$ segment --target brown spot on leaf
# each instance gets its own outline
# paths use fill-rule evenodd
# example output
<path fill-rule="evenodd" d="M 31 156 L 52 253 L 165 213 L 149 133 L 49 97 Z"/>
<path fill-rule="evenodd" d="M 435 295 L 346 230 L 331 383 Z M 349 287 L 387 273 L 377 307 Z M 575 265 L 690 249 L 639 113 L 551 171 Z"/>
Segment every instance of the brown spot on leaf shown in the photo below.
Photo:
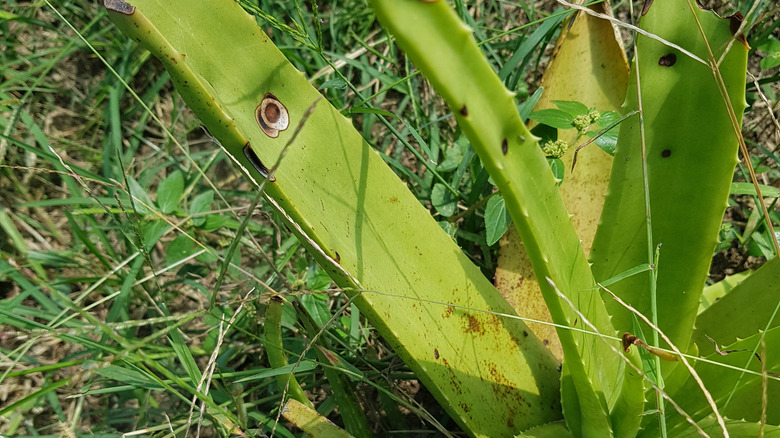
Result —
<path fill-rule="evenodd" d="M 648 11 L 653 1 L 654 0 L 645 0 L 641 14 L 641 16 L 644 16 Z"/>
<path fill-rule="evenodd" d="M 434 351 L 434 355 L 435 359 L 439 359 L 439 353 L 437 348 L 435 348 Z"/>
<path fill-rule="evenodd" d="M 335 256 L 335 261 L 340 264 L 341 260 L 339 253 L 336 251 L 334 252 Z"/>
<path fill-rule="evenodd" d="M 481 335 L 485 335 L 485 329 L 482 322 L 474 315 L 465 315 L 464 328 L 464 332 Z"/>
<path fill-rule="evenodd" d="M 663 55 L 659 60 L 659 65 L 666 67 L 670 67 L 674 65 L 676 62 L 677 56 L 673 53 L 668 53 L 670 54 Z"/>
<path fill-rule="evenodd" d="M 468 111 L 466 106 L 464 105 L 460 110 L 460 114 L 465 117 L 466 116 L 468 116 Z"/>
<path fill-rule="evenodd" d="M 286 130 L 289 125 L 289 115 L 285 106 L 272 93 L 267 93 L 257 107 L 255 113 L 256 119 L 259 125 L 265 134 L 272 138 L 278 137 L 280 131 Z"/>
<path fill-rule="evenodd" d="M 736 12 L 733 16 L 727 17 L 730 21 L 730 30 L 732 35 L 736 35 L 738 40 L 748 49 L 750 48 L 745 37 L 743 33 L 737 34 L 742 23 L 744 19 L 744 17 L 741 12 Z"/>
<path fill-rule="evenodd" d="M 103 3 L 104 7 L 108 10 L 119 13 L 125 15 L 132 15 L 135 11 L 135 7 L 129 3 L 123 0 L 104 0 Z"/>
<path fill-rule="evenodd" d="M 506 138 L 505 137 L 502 141 L 502 146 L 501 144 L 502 152 L 505 156 L 508 152 L 508 142 Z"/>
<path fill-rule="evenodd" d="M 627 353 L 629 352 L 629 348 L 634 342 L 637 338 L 633 335 L 627 332 L 623 332 L 625 333 L 622 336 L 622 345 L 625 352 Z"/>
<path fill-rule="evenodd" d="M 666 149 L 661 152 L 661 156 L 664 158 L 668 158 L 671 154 L 671 150 L 667 149 Z"/>

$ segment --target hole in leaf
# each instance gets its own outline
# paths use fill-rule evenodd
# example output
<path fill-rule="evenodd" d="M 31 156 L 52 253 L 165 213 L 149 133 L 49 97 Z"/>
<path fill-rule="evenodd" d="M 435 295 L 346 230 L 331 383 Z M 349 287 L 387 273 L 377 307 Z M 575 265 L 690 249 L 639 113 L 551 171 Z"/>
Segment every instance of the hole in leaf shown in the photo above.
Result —
<path fill-rule="evenodd" d="M 659 65 L 667 67 L 673 66 L 676 62 L 676 56 L 673 52 L 663 56 L 659 59 Z"/>
<path fill-rule="evenodd" d="M 267 179 L 271 182 L 273 182 L 277 179 L 273 176 L 269 177 L 269 170 L 262 162 L 247 142 L 243 149 L 244 154 L 247 159 L 262 177 Z"/>

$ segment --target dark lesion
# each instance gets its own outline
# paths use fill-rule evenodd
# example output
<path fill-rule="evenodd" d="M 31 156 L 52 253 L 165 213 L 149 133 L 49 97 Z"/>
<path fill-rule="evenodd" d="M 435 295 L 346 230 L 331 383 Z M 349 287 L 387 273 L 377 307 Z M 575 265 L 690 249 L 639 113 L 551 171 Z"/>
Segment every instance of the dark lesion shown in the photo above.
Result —
<path fill-rule="evenodd" d="M 259 125 L 265 134 L 272 138 L 278 137 L 279 132 L 287 129 L 289 125 L 289 115 L 286 108 L 277 97 L 270 93 L 267 93 L 262 100 L 256 109 L 255 114 L 256 119 Z"/>
<path fill-rule="evenodd" d="M 129 3 L 123 0 L 103 0 L 102 2 L 104 7 L 108 10 L 122 14 L 127 15 L 132 15 L 135 11 L 135 7 Z"/>
<path fill-rule="evenodd" d="M 247 159 L 252 165 L 262 176 L 264 178 L 268 179 L 269 182 L 273 182 L 277 180 L 273 175 L 269 175 L 270 171 L 262 162 L 251 147 L 247 141 L 243 149 L 244 154 Z"/>
<path fill-rule="evenodd" d="M 672 53 L 670 53 L 660 57 L 659 62 L 658 62 L 660 66 L 669 67 L 670 67 L 676 64 L 677 58 L 676 54 Z"/>

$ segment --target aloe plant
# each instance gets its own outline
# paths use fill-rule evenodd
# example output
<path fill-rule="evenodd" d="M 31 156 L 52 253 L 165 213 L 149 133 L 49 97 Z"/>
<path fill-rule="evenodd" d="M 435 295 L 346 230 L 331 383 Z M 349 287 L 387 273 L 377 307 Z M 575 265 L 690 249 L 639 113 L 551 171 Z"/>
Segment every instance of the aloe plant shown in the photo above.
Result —
<path fill-rule="evenodd" d="M 721 367 L 697 364 L 705 385 L 691 378 L 690 368 L 641 361 L 635 348 L 623 354 L 615 337 L 621 331 L 642 332 L 657 339 L 653 331 L 597 287 L 595 281 L 615 283 L 609 287 L 668 333 L 674 348 L 695 352 L 690 342 L 694 326 L 703 333 L 716 321 L 696 318 L 706 265 L 711 255 L 735 163 L 737 142 L 726 104 L 739 116 L 744 106 L 744 77 L 747 49 L 738 37 L 719 67 L 727 94 L 719 89 L 704 39 L 719 58 L 733 37 L 728 22 L 679 0 L 656 0 L 644 11 L 640 24 L 650 36 L 641 36 L 623 112 L 643 111 L 622 126 L 605 207 L 589 263 L 543 153 L 518 114 L 514 98 L 488 64 L 469 31 L 445 2 L 371 0 L 372 9 L 397 42 L 445 100 L 502 194 L 527 251 L 558 334 L 564 356 L 562 375 L 553 356 L 516 315 L 512 307 L 458 248 L 351 125 L 287 61 L 255 23 L 235 2 L 201 3 L 140 0 L 130 3 L 106 1 L 112 20 L 130 37 L 140 42 L 164 63 L 183 97 L 250 180 L 256 183 L 305 245 L 460 425 L 473 436 L 511 436 L 527 430 L 528 435 L 619 436 L 689 433 L 691 429 L 754 434 L 760 426 L 758 408 L 728 408 L 731 400 L 756 393 L 731 390 L 742 381 L 753 391 L 761 377 L 742 377 Z M 668 393 L 685 414 L 642 415 L 647 409 L 665 409 L 662 399 L 645 395 L 649 382 Z M 755 346 L 758 336 L 766 340 L 770 356 L 780 346 L 772 316 L 760 320 L 769 332 L 736 343 Z M 724 421 L 720 411 L 738 413 L 740 421 Z M 714 362 L 732 362 L 736 356 L 714 354 Z M 777 264 L 769 264 L 760 271 L 776 276 Z M 705 122 L 713 127 L 705 132 L 690 127 Z M 723 303 L 713 304 L 707 314 L 717 314 Z M 667 346 L 648 338 L 649 349 Z M 361 426 L 351 426 L 350 433 L 365 434 Z M 662 243 L 658 265 L 654 255 L 657 244 Z M 777 371 L 777 362 L 767 363 L 768 370 Z"/>

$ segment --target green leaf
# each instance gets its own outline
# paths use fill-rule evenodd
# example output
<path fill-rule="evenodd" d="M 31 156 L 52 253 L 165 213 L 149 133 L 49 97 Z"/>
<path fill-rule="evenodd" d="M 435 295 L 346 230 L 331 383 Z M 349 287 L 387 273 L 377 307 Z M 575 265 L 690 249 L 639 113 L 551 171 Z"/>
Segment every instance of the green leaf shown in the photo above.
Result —
<path fill-rule="evenodd" d="M 756 195 L 755 187 L 752 183 L 744 182 L 731 182 L 730 194 L 743 195 Z M 780 190 L 776 187 L 764 185 L 759 185 L 761 192 L 763 197 L 774 198 L 780 197 Z"/>
<path fill-rule="evenodd" d="M 542 109 L 544 110 L 535 111 L 530 114 L 529 118 L 540 123 L 559 129 L 572 129 L 574 118 L 572 115 L 565 111 L 557 109 Z"/>
<path fill-rule="evenodd" d="M 527 120 L 533 109 L 541 97 L 544 89 L 540 86 L 531 96 L 518 106 L 518 112 L 520 116 L 523 121 Z"/>
<path fill-rule="evenodd" d="M 184 178 L 182 172 L 177 170 L 165 178 L 159 185 L 157 191 L 157 204 L 161 211 L 166 214 L 170 214 L 175 211 L 182 197 L 184 186 Z"/>
<path fill-rule="evenodd" d="M 193 225 L 197 227 L 202 227 L 206 222 L 206 216 L 201 214 L 210 211 L 214 196 L 214 192 L 210 190 L 199 194 L 191 201 L 189 214 L 193 216 Z"/>
<path fill-rule="evenodd" d="M 230 217 L 214 214 L 212 214 L 205 217 L 205 222 L 202 226 L 203 231 L 208 232 L 212 232 L 226 225 L 231 219 Z"/>
<path fill-rule="evenodd" d="M 755 48 L 768 54 L 760 62 L 760 66 L 762 70 L 767 70 L 780 65 L 780 40 L 771 35 L 768 40 L 768 41 Z"/>
<path fill-rule="evenodd" d="M 327 89 L 331 89 L 344 90 L 347 88 L 346 84 L 343 79 L 339 78 L 328 80 L 319 85 L 319 90 Z"/>
<path fill-rule="evenodd" d="M 614 111 L 604 111 L 600 113 L 600 116 L 596 123 L 599 127 L 604 128 L 617 121 L 621 117 L 620 114 Z"/>
<path fill-rule="evenodd" d="M 564 179 L 565 173 L 565 166 L 563 162 L 560 158 L 554 158 L 548 157 L 547 159 L 554 177 L 555 177 L 556 181 L 559 186 L 561 185 Z"/>
<path fill-rule="evenodd" d="M 437 165 L 436 170 L 440 172 L 449 172 L 454 170 L 458 168 L 463 157 L 463 154 L 460 148 L 456 145 L 447 150 L 445 154 L 445 158 L 442 162 Z"/>
<path fill-rule="evenodd" d="M 542 145 L 549 141 L 556 141 L 558 138 L 558 129 L 555 128 L 546 124 L 537 124 L 532 130 L 531 128 L 531 133 L 538 137 L 539 137 L 539 144 Z"/>
<path fill-rule="evenodd" d="M 274 368 L 260 368 L 256 369 L 256 374 L 236 380 L 234 383 L 242 383 L 263 380 L 271 377 L 290 374 L 293 370 L 296 373 L 302 373 L 315 369 L 319 366 L 314 362 L 310 360 L 303 360 L 299 363 L 290 364 L 284 367 Z"/>
<path fill-rule="evenodd" d="M 500 194 L 494 194 L 488 201 L 485 212 L 486 239 L 489 246 L 495 244 L 504 234 L 507 230 L 511 222 L 511 218 L 503 198 Z"/>
<path fill-rule="evenodd" d="M 198 249 L 192 239 L 188 235 L 181 234 L 176 237 L 168 246 L 166 250 L 166 263 L 170 265 L 179 261 L 195 253 Z"/>
<path fill-rule="evenodd" d="M 131 369 L 114 365 L 110 365 L 107 367 L 98 369 L 96 373 L 110 379 L 112 379 L 135 387 L 156 390 L 163 390 L 163 387 L 150 379 L 145 375 L 138 371 Z"/>
<path fill-rule="evenodd" d="M 601 135 L 594 140 L 594 143 L 607 153 L 613 157 L 617 146 L 617 141 L 619 134 L 619 126 L 616 126 L 605 133 Z M 599 131 L 588 131 L 586 134 L 591 138 L 596 135 Z"/>
<path fill-rule="evenodd" d="M 431 202 L 438 213 L 445 217 L 449 217 L 454 214 L 457 204 L 457 200 L 453 194 L 442 184 L 436 183 L 433 188 L 431 194 Z"/>
<path fill-rule="evenodd" d="M 306 284 L 308 289 L 312 291 L 322 291 L 330 287 L 332 281 L 329 275 L 321 268 L 317 265 L 312 265 L 307 269 L 306 274 Z"/>
<path fill-rule="evenodd" d="M 574 117 L 578 115 L 587 115 L 590 111 L 588 107 L 581 102 L 573 101 L 553 100 L 552 102 L 561 110 L 565 112 Z"/>
<path fill-rule="evenodd" d="M 149 196 L 146 190 L 132 177 L 128 176 L 127 178 L 128 184 L 127 191 L 134 199 L 130 200 L 130 205 L 124 205 L 125 209 L 133 208 L 135 212 L 141 215 L 146 215 L 152 213 L 146 206 L 152 207 L 154 203 Z"/>

